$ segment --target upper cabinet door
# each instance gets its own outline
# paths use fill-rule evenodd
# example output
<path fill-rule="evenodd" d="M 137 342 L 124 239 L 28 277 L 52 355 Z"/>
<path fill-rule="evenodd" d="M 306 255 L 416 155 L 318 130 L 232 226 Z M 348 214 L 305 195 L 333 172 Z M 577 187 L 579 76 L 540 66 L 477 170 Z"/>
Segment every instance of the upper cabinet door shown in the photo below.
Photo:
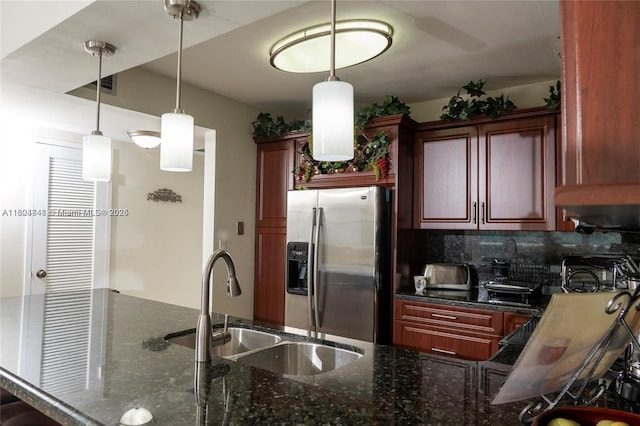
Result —
<path fill-rule="evenodd" d="M 414 168 L 416 179 L 414 201 L 415 209 L 414 213 L 415 227 L 426 229 L 477 229 L 477 189 L 478 163 L 477 126 L 467 126 L 447 129 L 421 131 L 416 134 L 416 152 Z"/>
<path fill-rule="evenodd" d="M 457 127 L 444 127 L 439 122 L 436 129 L 423 129 L 416 132 L 415 147 L 416 153 L 414 169 L 416 182 L 415 188 L 414 227 L 422 229 L 534 230 L 556 230 L 556 211 L 553 199 L 553 193 L 556 183 L 556 114 L 536 112 L 527 116 L 483 122 L 473 125 Z"/>
<path fill-rule="evenodd" d="M 543 116 L 484 124 L 479 127 L 479 229 L 542 230 L 556 230 L 556 213 L 553 197 L 555 185 L 555 142 L 556 129 L 554 116 Z"/>
<path fill-rule="evenodd" d="M 263 227 L 286 227 L 287 205 L 287 190 L 293 189 L 293 178 L 292 173 L 294 157 L 293 141 L 278 142 L 259 144 L 257 151 L 257 187 L 256 226 Z"/>

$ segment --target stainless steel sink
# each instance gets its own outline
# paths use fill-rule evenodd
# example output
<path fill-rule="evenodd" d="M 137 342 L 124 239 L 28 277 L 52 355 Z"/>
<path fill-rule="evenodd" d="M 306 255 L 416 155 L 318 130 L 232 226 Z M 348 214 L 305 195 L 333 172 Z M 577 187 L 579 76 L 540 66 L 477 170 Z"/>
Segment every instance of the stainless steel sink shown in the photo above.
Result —
<path fill-rule="evenodd" d="M 237 357 L 238 362 L 281 374 L 295 376 L 311 376 L 329 372 L 346 365 L 364 356 L 357 352 L 325 345 L 307 342 L 300 342 L 286 341 L 276 345 Z"/>
<path fill-rule="evenodd" d="M 225 344 L 212 347 L 212 354 L 221 357 L 230 357 L 247 352 L 274 345 L 278 343 L 282 340 L 280 336 L 274 334 L 251 329 L 236 327 L 229 327 L 228 330 L 231 336 L 231 340 Z M 181 335 L 167 336 L 165 339 L 171 343 L 195 349 L 195 331 L 190 333 Z M 213 329 L 214 333 L 222 329 Z"/>

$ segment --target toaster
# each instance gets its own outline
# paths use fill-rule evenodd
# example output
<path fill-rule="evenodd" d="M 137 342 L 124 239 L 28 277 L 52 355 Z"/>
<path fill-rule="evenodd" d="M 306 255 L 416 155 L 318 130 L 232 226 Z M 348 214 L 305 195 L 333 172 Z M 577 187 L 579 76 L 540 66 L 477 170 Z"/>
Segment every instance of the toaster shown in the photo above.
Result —
<path fill-rule="evenodd" d="M 472 286 L 472 281 L 470 267 L 464 264 L 455 264 L 435 263 L 425 265 L 424 275 L 426 282 L 426 289 L 470 290 Z"/>

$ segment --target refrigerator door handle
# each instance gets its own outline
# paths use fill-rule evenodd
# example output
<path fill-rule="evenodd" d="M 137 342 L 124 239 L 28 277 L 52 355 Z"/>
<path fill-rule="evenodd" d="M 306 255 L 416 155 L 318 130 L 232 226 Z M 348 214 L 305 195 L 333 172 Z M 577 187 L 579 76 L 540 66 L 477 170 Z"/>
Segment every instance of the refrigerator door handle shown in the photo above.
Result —
<path fill-rule="evenodd" d="M 314 276 L 313 283 L 313 295 L 315 319 L 315 327 L 318 328 L 321 326 L 319 316 L 319 305 L 318 300 L 319 292 L 318 288 L 319 278 L 319 273 L 318 262 L 320 247 L 319 243 L 320 237 L 320 229 L 322 225 L 322 219 L 323 211 L 322 207 L 317 208 L 315 223 L 314 248 L 313 271 Z"/>
<path fill-rule="evenodd" d="M 315 327 L 314 319 L 312 314 L 315 273 L 314 254 L 315 250 L 314 243 L 314 239 L 316 224 L 316 208 L 312 208 L 312 218 L 308 244 L 307 275 L 307 290 L 309 325 L 311 327 Z"/>

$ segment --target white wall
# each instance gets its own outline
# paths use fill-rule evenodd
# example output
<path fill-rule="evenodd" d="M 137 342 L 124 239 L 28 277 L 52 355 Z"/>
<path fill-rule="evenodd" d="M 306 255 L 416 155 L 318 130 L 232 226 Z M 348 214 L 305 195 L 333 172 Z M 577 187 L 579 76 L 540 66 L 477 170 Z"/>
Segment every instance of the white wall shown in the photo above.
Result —
<path fill-rule="evenodd" d="M 203 155 L 194 155 L 192 173 L 173 173 L 160 170 L 159 148 L 145 150 L 129 142 L 116 141 L 114 145 L 114 172 L 112 180 L 112 203 L 114 208 L 126 210 L 128 216 L 118 216 L 111 219 L 110 287 L 126 294 L 186 306 L 196 307 L 199 303 L 198 287 L 201 265 L 203 193 Z M 163 188 L 171 189 L 182 197 L 182 203 L 156 202 L 147 199 L 148 194 Z"/>
<path fill-rule="evenodd" d="M 18 116 L 2 116 L 0 131 L 0 296 L 7 297 L 23 295 L 24 281 L 26 230 L 27 216 L 14 216 L 14 210 L 29 208 L 27 198 L 27 186 L 31 181 L 32 164 L 31 160 L 34 156 L 34 135 L 36 131 L 30 122 Z"/>

